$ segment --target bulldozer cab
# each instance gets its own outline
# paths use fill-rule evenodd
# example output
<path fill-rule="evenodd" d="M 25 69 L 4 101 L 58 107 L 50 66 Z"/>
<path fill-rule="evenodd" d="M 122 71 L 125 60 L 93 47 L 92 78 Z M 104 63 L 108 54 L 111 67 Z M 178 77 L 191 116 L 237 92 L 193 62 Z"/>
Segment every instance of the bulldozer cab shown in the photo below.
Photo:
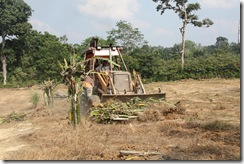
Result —
<path fill-rule="evenodd" d="M 110 46 L 106 47 L 91 47 L 87 50 L 84 53 L 84 60 L 86 61 L 85 66 L 86 72 L 91 71 L 99 72 L 97 74 L 93 74 L 89 77 L 94 80 L 95 87 L 94 85 L 94 91 L 99 90 L 97 91 L 101 93 L 114 94 L 118 94 L 126 92 L 132 92 L 133 90 L 131 82 L 132 82 L 130 74 L 128 71 L 124 61 L 120 52 L 122 49 L 122 47 L 115 47 Z"/>
<path fill-rule="evenodd" d="M 133 70 L 133 80 L 131 74 L 128 70 L 121 53 L 123 49 L 121 46 L 111 46 L 113 45 L 99 47 L 97 45 L 98 39 L 93 38 L 90 43 L 90 47 L 82 53 L 84 58 L 86 67 L 85 66 L 86 72 L 92 71 L 96 73 L 90 74 L 87 78 L 84 83 L 89 84 L 85 86 L 91 86 L 92 90 L 89 95 L 98 95 L 103 103 L 109 99 L 115 98 L 124 101 L 126 101 L 136 96 L 143 99 L 147 98 L 151 96 L 159 98 L 164 98 L 165 94 L 161 93 L 153 94 L 147 94 L 141 80 L 140 76 Z"/>
<path fill-rule="evenodd" d="M 94 47 L 90 48 L 83 53 L 84 57 L 84 59 L 86 62 L 86 71 L 92 71 L 90 70 L 99 71 L 114 71 L 123 70 L 127 71 L 127 67 L 126 67 L 124 62 L 121 63 L 123 64 L 122 66 L 120 65 L 122 58 L 122 54 L 121 56 L 120 51 L 123 49 L 120 47 Z"/>

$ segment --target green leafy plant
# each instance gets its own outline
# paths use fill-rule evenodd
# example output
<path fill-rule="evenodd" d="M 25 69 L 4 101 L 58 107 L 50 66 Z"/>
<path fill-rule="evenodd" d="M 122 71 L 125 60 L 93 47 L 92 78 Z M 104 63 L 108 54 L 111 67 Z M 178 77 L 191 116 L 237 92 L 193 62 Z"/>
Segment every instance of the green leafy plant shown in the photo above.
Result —
<path fill-rule="evenodd" d="M 62 70 L 61 75 L 63 78 L 65 82 L 65 83 L 68 87 L 68 92 L 70 99 L 70 107 L 69 118 L 72 124 L 75 125 L 81 122 L 81 103 L 80 105 L 81 98 L 81 94 L 83 89 L 82 87 L 82 83 L 85 79 L 87 75 L 85 72 L 85 66 L 83 61 L 82 60 L 78 62 L 77 61 L 76 55 L 74 53 L 74 55 L 70 57 L 70 59 L 69 64 L 65 58 L 64 61 L 64 65 L 63 65 L 60 63 L 59 62 L 60 67 Z"/>
<path fill-rule="evenodd" d="M 40 95 L 36 92 L 32 92 L 30 97 L 30 101 L 32 104 L 35 109 L 38 105 L 40 101 Z"/>

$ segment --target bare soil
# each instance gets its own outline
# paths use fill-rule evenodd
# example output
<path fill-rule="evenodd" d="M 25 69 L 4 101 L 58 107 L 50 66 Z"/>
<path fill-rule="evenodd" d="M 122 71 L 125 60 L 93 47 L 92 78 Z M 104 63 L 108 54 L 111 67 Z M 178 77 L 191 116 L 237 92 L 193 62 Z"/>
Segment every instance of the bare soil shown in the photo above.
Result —
<path fill-rule="evenodd" d="M 23 121 L 18 121 L 12 120 L 0 124 L 0 159 L 5 160 L 240 160 L 240 79 L 211 79 L 209 80 L 184 80 L 172 82 L 166 82 L 146 84 L 145 89 L 149 92 L 157 92 L 159 88 L 166 93 L 167 103 L 172 104 L 178 103 L 183 112 L 171 112 L 165 113 L 164 106 L 155 104 L 145 111 L 143 119 L 136 120 L 120 123 L 115 123 L 107 125 L 99 124 L 83 119 L 82 124 L 75 128 L 69 124 L 68 118 L 69 104 L 69 100 L 64 98 L 55 98 L 53 107 L 45 107 L 42 98 L 36 109 L 30 101 L 31 93 L 36 92 L 42 96 L 42 90 L 37 87 L 12 89 L 0 89 L 0 119 L 7 118 L 12 112 L 27 114 Z M 56 88 L 59 92 L 67 92 L 66 86 L 61 85 Z"/>

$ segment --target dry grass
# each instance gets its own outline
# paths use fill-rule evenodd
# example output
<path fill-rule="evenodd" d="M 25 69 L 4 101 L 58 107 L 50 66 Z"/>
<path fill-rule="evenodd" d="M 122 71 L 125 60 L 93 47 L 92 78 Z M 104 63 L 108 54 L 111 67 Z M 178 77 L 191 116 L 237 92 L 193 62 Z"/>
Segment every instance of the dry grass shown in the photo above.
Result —
<path fill-rule="evenodd" d="M 225 110 L 227 108 L 221 104 L 216 104 L 218 105 L 214 105 L 216 106 L 212 109 L 215 110 Z"/>
<path fill-rule="evenodd" d="M 169 120 L 162 121 L 158 121 L 154 119 L 146 122 L 135 121 L 124 124 L 119 124 L 103 125 L 87 121 L 83 121 L 83 123 L 75 128 L 67 124 L 67 120 L 63 120 L 54 116 L 47 117 L 42 117 L 38 120 L 52 123 L 53 126 L 46 129 L 43 125 L 43 129 L 21 136 L 21 139 L 31 144 L 20 152 L 9 154 L 9 158 L 15 160 L 121 160 L 128 159 L 147 160 L 154 159 L 153 156 L 136 157 L 134 156 L 120 156 L 119 151 L 122 150 L 140 151 L 147 152 L 149 151 L 160 152 L 162 155 L 156 159 L 179 160 L 240 160 L 239 152 L 240 151 L 233 146 L 233 142 L 240 143 L 240 133 L 238 133 L 238 128 L 232 128 L 231 124 L 227 124 L 220 121 L 212 121 L 199 124 L 189 127 L 189 122 L 181 123 L 177 123 Z M 214 131 L 217 136 L 212 135 Z M 233 138 L 233 134 L 235 134 L 235 138 Z M 238 143 L 234 145 L 238 147 Z"/>
<path fill-rule="evenodd" d="M 167 83 L 165 85 L 167 96 L 167 102 L 160 105 L 156 104 L 151 106 L 147 111 L 136 120 L 127 122 L 104 125 L 83 120 L 82 124 L 75 128 L 68 124 L 67 116 L 69 103 L 65 99 L 55 100 L 53 108 L 46 108 L 42 106 L 33 110 L 28 109 L 27 115 L 24 121 L 5 123 L 0 125 L 0 143 L 1 141 L 0 156 L 7 160 L 240 160 L 240 111 L 240 101 L 238 101 L 239 92 L 233 90 L 238 86 L 239 81 L 234 81 L 214 80 L 212 81 L 186 81 Z M 149 155 L 139 156 L 133 155 L 127 156 L 119 154 L 120 150 L 148 152 L 158 152 L 162 155 L 150 156 Z M 24 145 L 12 151 L 8 149 L 16 145 Z M 161 83 L 154 83 L 155 88 L 160 87 Z M 214 109 L 219 103 L 222 107 Z M 209 97 L 214 100 L 211 103 Z M 25 110 L 28 106 L 24 104 Z M 7 152 L 2 155 L 1 152 Z M 182 86 L 187 87 L 182 89 Z"/>

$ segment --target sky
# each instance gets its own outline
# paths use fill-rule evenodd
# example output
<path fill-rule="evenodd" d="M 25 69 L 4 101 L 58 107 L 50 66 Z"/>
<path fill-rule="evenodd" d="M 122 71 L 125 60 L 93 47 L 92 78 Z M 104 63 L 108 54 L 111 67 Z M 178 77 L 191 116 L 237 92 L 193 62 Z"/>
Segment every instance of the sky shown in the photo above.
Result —
<path fill-rule="evenodd" d="M 138 28 L 144 36 L 149 45 L 154 46 L 171 47 L 175 44 L 181 43 L 181 34 L 178 28 L 182 27 L 182 21 L 179 19 L 177 14 L 172 11 L 168 10 L 162 15 L 156 11 L 157 3 L 155 3 L 151 0 L 95 0 L 24 0 L 33 10 L 32 16 L 28 19 L 34 29 L 42 32 L 46 31 L 59 37 L 65 35 L 68 37 L 68 43 L 79 44 L 88 37 L 94 36 L 98 36 L 106 39 L 107 35 L 107 31 L 111 31 L 114 27 L 116 30 L 116 23 L 122 20 L 124 20 L 132 24 L 133 28 Z M 186 34 L 185 39 L 193 41 L 204 46 L 216 44 L 216 38 L 220 36 L 228 38 L 229 43 L 233 42 L 238 43 L 238 30 L 240 19 L 240 1 L 236 0 L 188 0 L 189 3 L 193 3 L 198 2 L 202 8 L 194 13 L 198 16 L 200 20 L 207 18 L 211 19 L 214 23 L 210 28 L 199 28 L 189 24 L 186 29 Z"/>

